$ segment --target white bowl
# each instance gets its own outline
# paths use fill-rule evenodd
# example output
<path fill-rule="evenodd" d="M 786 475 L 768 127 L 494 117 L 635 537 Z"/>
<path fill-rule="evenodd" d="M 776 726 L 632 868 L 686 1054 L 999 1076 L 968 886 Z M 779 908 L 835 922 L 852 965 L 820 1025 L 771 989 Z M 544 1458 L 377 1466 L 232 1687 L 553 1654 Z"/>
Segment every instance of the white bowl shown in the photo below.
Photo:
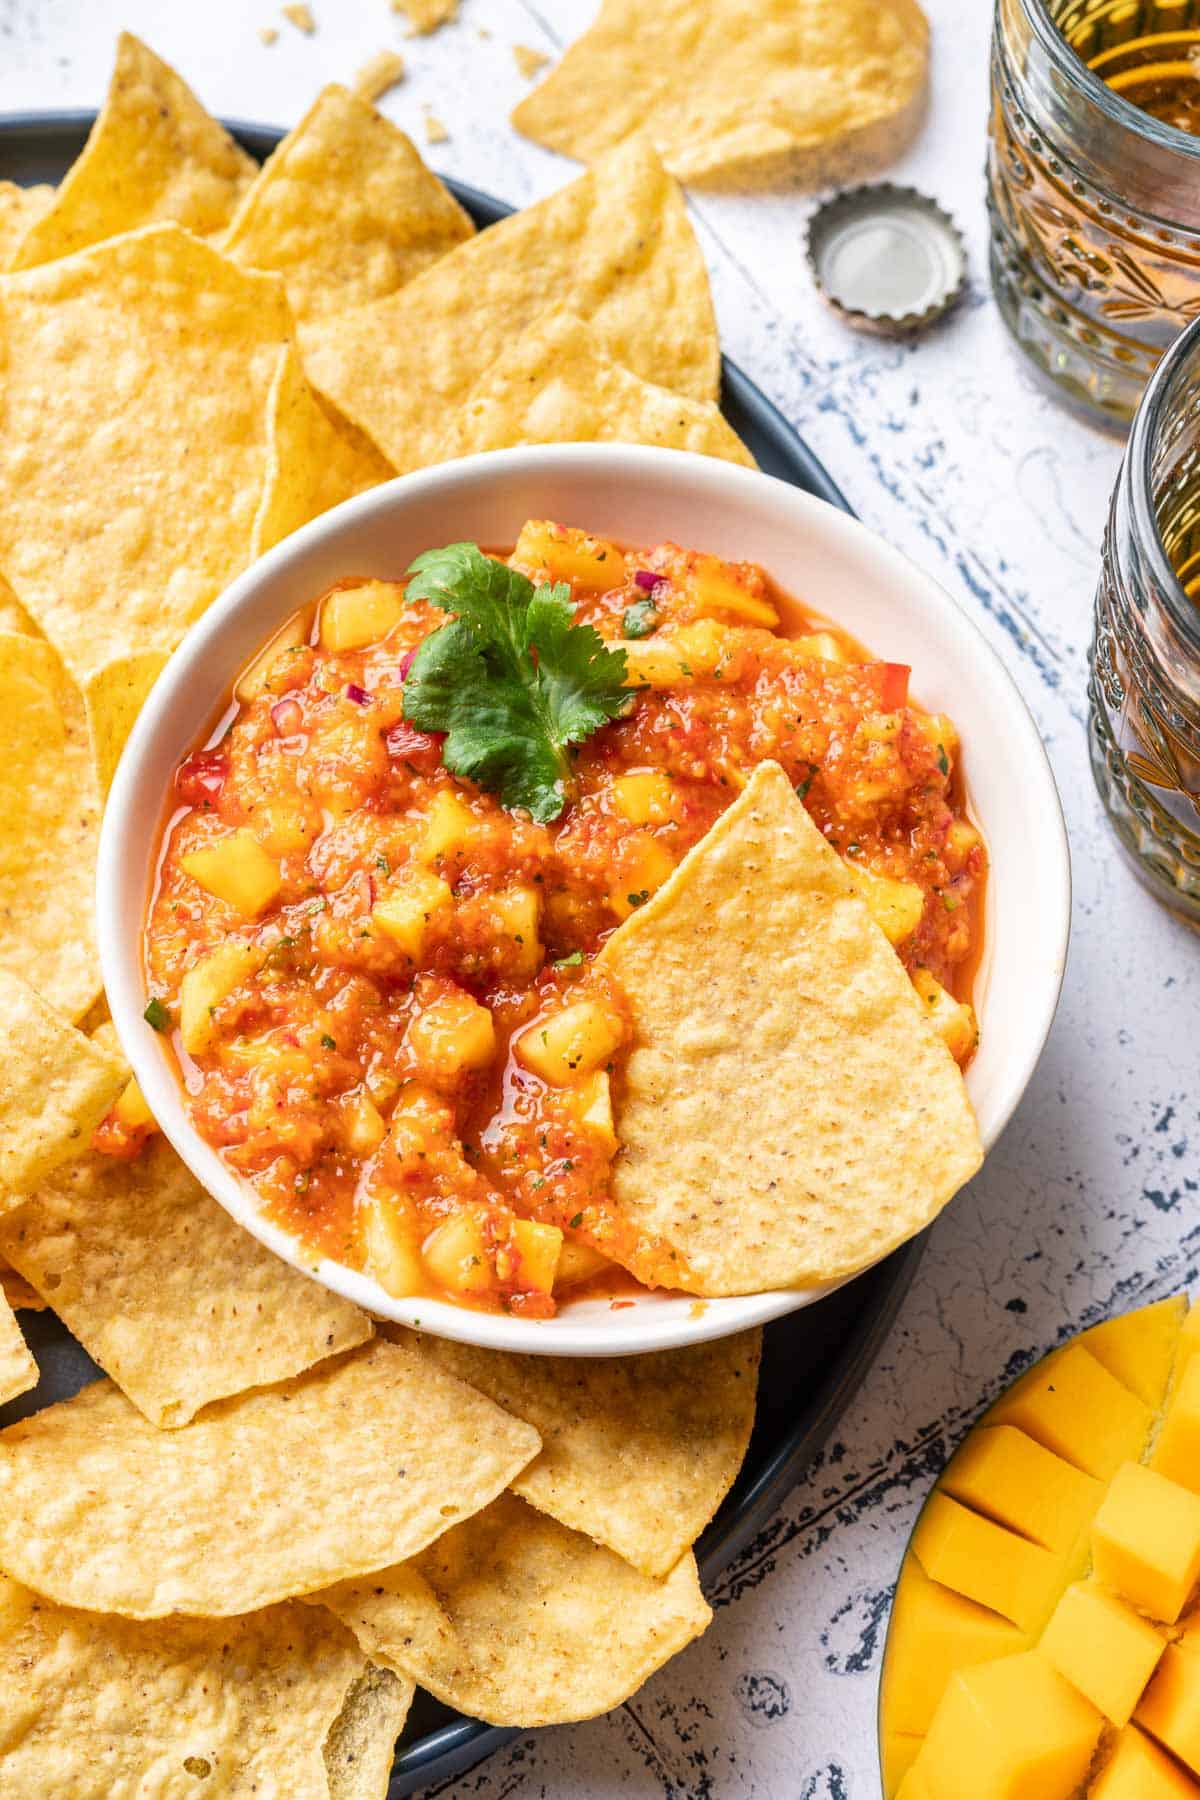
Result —
<path fill-rule="evenodd" d="M 820 500 L 763 474 L 685 453 L 610 445 L 568 445 L 478 455 L 396 480 L 335 509 L 292 536 L 240 576 L 194 627 L 168 663 L 131 735 L 107 804 L 99 855 L 98 928 L 104 979 L 117 1031 L 147 1100 L 170 1141 L 198 1179 L 247 1230 L 285 1259 L 378 1315 L 485 1346 L 552 1354 L 629 1354 L 713 1338 L 806 1306 L 827 1290 L 784 1291 L 706 1301 L 647 1294 L 615 1312 L 606 1300 L 580 1300 L 544 1322 L 471 1311 L 431 1299 L 394 1299 L 364 1274 L 306 1255 L 284 1231 L 260 1216 L 253 1188 L 227 1168 L 191 1125 L 166 1044 L 143 1020 L 142 928 L 173 771 L 218 715 L 234 676 L 283 620 L 345 575 L 397 577 L 419 551 L 452 541 L 510 544 L 527 517 L 554 517 L 636 545 L 672 540 L 764 566 L 785 590 L 844 627 L 881 658 L 912 664 L 912 689 L 927 708 L 947 711 L 961 726 L 969 800 L 990 851 L 984 963 L 977 986 L 982 1043 L 966 1077 L 985 1147 L 995 1142 L 1027 1087 L 1052 1022 L 1065 965 L 1070 915 L 1069 858 L 1059 798 L 1038 733 L 1012 680 L 975 626 L 940 587 L 864 526 Z"/>

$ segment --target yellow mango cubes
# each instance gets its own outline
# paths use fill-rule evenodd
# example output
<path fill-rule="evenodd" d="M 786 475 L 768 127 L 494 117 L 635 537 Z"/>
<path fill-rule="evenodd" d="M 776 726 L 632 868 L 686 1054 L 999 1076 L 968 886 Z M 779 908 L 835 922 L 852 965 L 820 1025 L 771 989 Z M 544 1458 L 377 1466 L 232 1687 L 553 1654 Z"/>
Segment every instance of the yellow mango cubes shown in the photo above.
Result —
<path fill-rule="evenodd" d="M 1200 1356 L 1200 1313 L 1178 1295 L 1087 1330 L 1034 1365 L 986 1412 L 944 1469 L 914 1528 L 896 1592 L 880 1688 L 880 1742 L 884 1800 L 1200 1800 Z"/>

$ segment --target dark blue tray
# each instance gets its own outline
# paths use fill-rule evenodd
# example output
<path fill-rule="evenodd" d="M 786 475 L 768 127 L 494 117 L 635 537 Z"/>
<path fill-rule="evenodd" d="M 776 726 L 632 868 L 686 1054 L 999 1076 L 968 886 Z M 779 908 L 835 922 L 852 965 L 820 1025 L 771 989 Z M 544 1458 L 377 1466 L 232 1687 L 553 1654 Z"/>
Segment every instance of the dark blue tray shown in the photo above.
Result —
<path fill-rule="evenodd" d="M 766 1327 L 756 1424 L 739 1478 L 697 1547 L 702 1578 L 708 1585 L 765 1528 L 851 1401 L 884 1340 L 924 1249 L 923 1236 L 823 1301 Z M 389 1800 L 401 1800 L 426 1784 L 449 1780 L 521 1733 L 466 1718 L 419 1692 L 398 1749 Z M 764 470 L 848 512 L 847 502 L 826 470 L 776 408 L 729 358 L 722 358 L 722 406 L 727 418 Z M 0 116 L 0 179 L 58 182 L 83 145 L 95 114 L 72 112 Z M 43 1374 L 37 1390 L 0 1410 L 0 1426 L 74 1392 L 98 1372 L 87 1356 L 51 1313 L 24 1314 L 22 1322 Z M 489 195 L 458 182 L 446 182 L 480 228 L 496 222 L 513 210 Z M 284 134 L 270 127 L 231 121 L 231 128 L 250 153 L 265 158 Z"/>

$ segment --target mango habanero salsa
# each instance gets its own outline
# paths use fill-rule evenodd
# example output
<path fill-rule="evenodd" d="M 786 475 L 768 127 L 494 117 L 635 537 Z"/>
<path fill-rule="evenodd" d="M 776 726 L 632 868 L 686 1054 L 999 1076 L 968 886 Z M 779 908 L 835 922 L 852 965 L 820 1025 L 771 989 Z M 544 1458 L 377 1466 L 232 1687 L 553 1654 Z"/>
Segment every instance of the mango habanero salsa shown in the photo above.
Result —
<path fill-rule="evenodd" d="M 688 1287 L 677 1253 L 633 1229 L 608 1198 L 629 1017 L 622 995 L 592 960 L 607 936 L 660 886 L 768 757 L 782 764 L 824 835 L 842 856 L 960 1063 L 973 1052 L 976 1028 L 967 996 L 977 953 L 986 852 L 964 812 L 953 724 L 910 703 L 906 666 L 869 660 L 850 639 L 773 590 L 761 571 L 668 544 L 631 552 L 555 523 L 529 522 L 507 562 L 535 582 L 569 582 L 578 621 L 627 654 L 628 706 L 571 754 L 559 815 L 545 824 L 445 769 L 442 738 L 405 720 L 405 685 L 418 645 L 447 621 L 427 600 L 407 601 L 404 582 L 344 581 L 282 631 L 242 679 L 215 741 L 182 764 L 145 936 L 152 1022 L 174 1030 L 192 1118 L 201 1133 L 309 1250 L 367 1270 L 394 1296 L 421 1293 L 542 1318 L 582 1282 L 602 1291 L 619 1266 L 648 1286 Z M 96 1140 L 114 1154 L 134 1154 L 150 1123 L 119 1102 Z"/>

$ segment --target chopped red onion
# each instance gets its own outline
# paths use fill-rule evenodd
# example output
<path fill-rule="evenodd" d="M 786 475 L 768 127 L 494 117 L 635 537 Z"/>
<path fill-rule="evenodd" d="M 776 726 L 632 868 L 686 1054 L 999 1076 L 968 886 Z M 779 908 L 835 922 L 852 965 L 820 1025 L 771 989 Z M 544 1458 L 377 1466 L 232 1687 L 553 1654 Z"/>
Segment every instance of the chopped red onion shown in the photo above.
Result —
<path fill-rule="evenodd" d="M 405 680 L 411 668 L 417 653 L 417 647 L 412 647 L 402 658 L 398 666 L 398 673 L 401 683 Z"/>
<path fill-rule="evenodd" d="M 636 571 L 633 578 L 637 587 L 647 592 L 653 591 L 662 577 L 651 571 L 645 569 Z"/>
<path fill-rule="evenodd" d="M 347 698 L 358 705 L 365 705 L 370 703 L 370 696 L 362 687 L 355 683 L 348 683 L 345 692 Z"/>
<path fill-rule="evenodd" d="M 273 706 L 271 710 L 272 723 L 278 734 L 285 737 L 293 735 L 301 730 L 303 722 L 303 712 L 296 698 L 287 697 Z"/>

